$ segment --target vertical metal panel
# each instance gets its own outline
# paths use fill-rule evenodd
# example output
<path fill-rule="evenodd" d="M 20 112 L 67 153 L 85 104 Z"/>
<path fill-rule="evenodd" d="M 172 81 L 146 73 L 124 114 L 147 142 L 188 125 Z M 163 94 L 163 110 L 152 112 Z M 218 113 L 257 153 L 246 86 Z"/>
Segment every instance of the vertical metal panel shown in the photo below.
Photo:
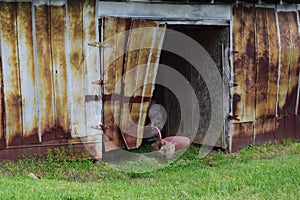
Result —
<path fill-rule="evenodd" d="M 243 95 L 245 96 L 245 100 L 244 115 L 242 120 L 240 121 L 245 121 L 249 122 L 255 120 L 255 79 L 256 75 L 255 62 L 255 34 L 254 30 L 255 30 L 254 7 L 252 6 L 245 6 L 244 9 L 244 33 L 243 40 L 244 48 L 246 52 L 244 56 L 244 79 L 243 83 L 237 83 L 240 84 L 244 84 L 245 86 L 245 90 Z"/>
<path fill-rule="evenodd" d="M 35 5 L 35 13 L 36 35 L 36 48 L 38 49 L 37 53 L 38 75 L 39 94 L 40 120 L 40 129 L 42 136 L 42 140 L 55 139 L 55 134 L 51 133 L 51 129 L 55 126 L 55 114 L 54 95 L 53 84 L 52 61 L 50 37 L 50 7 L 46 3 L 41 5 Z"/>
<path fill-rule="evenodd" d="M 32 26 L 32 7 L 31 3 L 27 2 L 17 3 L 17 24 L 18 38 L 17 36 L 18 44 L 19 65 L 20 69 L 20 77 L 22 97 L 22 109 L 23 131 L 23 144 L 33 143 L 37 143 L 39 141 L 38 132 L 38 121 L 37 98 L 37 94 L 35 80 L 36 82 L 35 71 L 34 58 Z"/>
<path fill-rule="evenodd" d="M 100 65 L 99 48 L 95 48 L 88 45 L 91 42 L 96 41 L 97 38 L 96 33 L 96 29 L 97 29 L 95 20 L 96 16 L 96 4 L 95 6 L 96 1 L 92 0 L 84 0 L 83 3 L 83 43 L 84 61 L 85 59 L 84 66 L 86 79 L 85 80 L 85 95 L 100 96 L 100 87 L 97 85 L 91 84 L 92 81 L 100 80 Z M 87 135 L 92 135 L 99 134 L 100 131 L 92 127 L 97 127 L 101 122 L 101 102 L 95 98 L 95 101 L 90 101 L 86 102 L 86 126 L 87 130 L 86 131 Z"/>
<path fill-rule="evenodd" d="M 16 4 L 14 3 L 0 2 L 1 33 L 1 46 L 3 70 L 4 93 L 5 97 L 5 110 L 6 114 L 5 118 L 6 134 L 6 145 L 12 146 L 13 145 L 18 145 L 22 144 L 22 103 L 20 89 L 19 65 L 18 60 L 17 34 L 17 27 Z"/>
<path fill-rule="evenodd" d="M 233 50 L 234 54 L 233 55 L 233 80 L 237 87 L 233 87 L 232 92 L 233 92 L 232 97 L 232 109 L 233 117 L 238 118 L 242 121 L 241 116 L 243 116 L 244 112 L 244 101 L 245 103 L 244 94 L 244 84 L 243 86 L 244 79 L 243 68 L 244 62 L 243 55 L 245 54 L 245 50 L 243 42 L 244 23 L 243 22 L 243 11 L 242 7 L 234 6 L 233 9 L 232 23 L 233 25 L 233 33 L 232 37 L 233 45 Z"/>
<path fill-rule="evenodd" d="M 78 1 L 68 0 L 68 34 L 68 39 L 67 43 L 68 47 L 68 62 L 70 66 L 70 72 L 69 76 L 71 80 L 71 99 L 72 113 L 73 115 L 71 123 L 73 123 L 73 127 L 72 134 L 73 137 L 84 136 L 86 135 L 86 126 L 85 103 L 85 99 L 84 95 L 85 87 L 85 81 L 83 59 L 83 19 L 82 14 L 83 10 L 82 1 Z"/>
<path fill-rule="evenodd" d="M 290 57 L 291 59 L 291 40 L 290 35 L 289 18 L 289 14 L 285 12 L 278 12 L 278 18 L 280 30 L 281 50 L 281 54 L 280 75 L 280 82 L 278 94 L 278 114 L 281 116 L 285 116 L 287 111 L 285 107 L 285 104 L 288 91 L 289 79 Z"/>
<path fill-rule="evenodd" d="M 289 86 L 286 100 L 285 105 L 287 111 L 287 115 L 292 116 L 290 115 L 295 115 L 295 111 L 296 107 L 298 90 L 298 78 L 299 74 L 300 56 L 300 50 L 299 43 L 300 45 L 299 30 L 297 18 L 297 12 L 290 12 L 289 14 L 288 12 L 289 20 L 290 33 L 291 45 L 291 53 L 289 75 Z"/>
<path fill-rule="evenodd" d="M 69 108 L 67 80 L 68 76 L 67 74 L 66 57 L 66 18 L 65 5 L 55 6 L 57 5 L 50 5 L 50 15 L 51 17 L 50 22 L 51 32 L 50 37 L 52 60 L 52 68 L 54 88 L 55 100 L 55 128 L 60 128 L 64 131 L 56 131 L 56 138 L 68 138 L 70 130 L 70 123 Z"/>
<path fill-rule="evenodd" d="M 135 68 L 137 64 L 138 57 L 141 44 L 140 42 L 142 39 L 143 29 L 141 29 L 143 26 L 143 21 L 139 20 L 132 20 L 129 36 L 128 43 L 125 65 L 124 66 L 124 96 L 129 97 L 133 96 L 135 89 L 135 82 L 137 74 L 137 68 Z M 134 116 L 130 115 L 131 111 L 131 106 L 130 102 L 123 101 L 122 109 L 121 114 L 121 121 L 120 121 L 122 129 L 122 133 L 126 145 L 128 149 L 136 148 L 137 136 L 137 126 L 132 126 L 131 123 L 138 124 L 138 114 L 134 112 Z"/>
<path fill-rule="evenodd" d="M 2 61 L 2 55 L 1 50 L 2 52 L 1 43 L 1 39 L 0 41 L 0 108 L 1 106 L 0 115 L 0 149 L 4 148 L 5 146 L 5 123 L 4 125 L 5 119 L 5 106 L 4 102 L 3 83 L 3 79 L 2 66 L 3 68 Z M 0 32 L 0 39 L 1 37 L 1 30 Z M 1 27 L 1 22 L 0 24 L 0 29 Z"/>
<path fill-rule="evenodd" d="M 267 113 L 266 113 L 268 118 L 275 118 L 276 114 L 277 96 L 277 88 L 278 76 L 279 54 L 279 50 L 278 39 L 279 41 L 277 27 L 275 21 L 276 21 L 275 14 L 275 9 L 266 9 L 267 32 L 268 36 L 269 56 L 269 67 L 268 65 L 269 70 L 268 89 L 267 95 L 268 93 L 267 108 Z"/>
<path fill-rule="evenodd" d="M 229 128 L 233 131 L 232 142 L 230 147 L 230 152 L 235 152 L 239 150 L 243 147 L 248 146 L 248 145 L 253 143 L 253 122 L 247 122 L 243 123 L 240 123 L 230 124 L 231 128 Z"/>
<path fill-rule="evenodd" d="M 255 130 L 254 145 L 259 145 L 263 144 L 267 142 L 274 142 L 275 136 L 275 118 L 271 118 L 273 119 L 260 119 L 256 120 L 255 126 Z"/>
<path fill-rule="evenodd" d="M 256 119 L 266 118 L 267 103 L 268 94 L 269 70 L 269 50 L 268 35 L 267 28 L 266 13 L 266 9 L 262 8 L 256 8 L 256 46 L 257 50 L 256 69 L 257 74 L 256 83 L 256 95 L 255 93 L 256 99 L 256 107 L 255 109 Z"/>
<path fill-rule="evenodd" d="M 134 95 L 132 95 L 136 98 L 142 96 L 143 96 L 144 87 L 146 87 L 145 82 L 148 68 L 150 65 L 152 49 L 153 44 L 155 44 L 157 33 L 157 24 L 149 21 L 144 21 L 143 26 L 143 34 L 141 42 L 141 48 L 139 52 L 137 63 L 137 75 L 136 79 Z M 136 119 L 132 119 L 137 123 L 138 127 L 137 134 L 137 146 L 140 146 L 142 142 L 145 123 L 150 100 L 143 99 L 140 103 L 132 103 L 131 115 L 136 117 Z"/>
<path fill-rule="evenodd" d="M 120 122 L 121 100 L 122 89 L 123 83 L 122 78 L 122 74 L 124 62 L 124 54 L 126 49 L 127 41 L 127 34 L 125 31 L 129 31 L 131 19 L 113 18 L 103 18 L 103 41 L 106 46 L 109 45 L 110 47 L 103 49 L 104 65 L 103 63 L 104 71 L 104 81 L 103 92 L 104 96 L 103 103 L 103 118 L 105 126 L 111 126 L 111 128 L 105 128 L 105 150 L 109 151 L 120 147 L 122 143 L 120 131 L 118 127 Z"/>

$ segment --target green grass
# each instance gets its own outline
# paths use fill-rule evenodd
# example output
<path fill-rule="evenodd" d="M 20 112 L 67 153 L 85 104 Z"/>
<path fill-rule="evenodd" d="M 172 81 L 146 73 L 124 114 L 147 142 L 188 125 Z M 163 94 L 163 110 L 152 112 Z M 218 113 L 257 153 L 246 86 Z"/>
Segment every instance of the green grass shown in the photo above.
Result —
<path fill-rule="evenodd" d="M 222 152 L 215 152 L 200 160 L 197 154 L 199 150 L 195 147 L 190 147 L 186 153 L 180 158 L 182 162 L 175 162 L 162 169 L 153 172 L 134 174 L 136 173 L 125 173 L 111 168 L 105 163 L 94 164 L 92 160 L 86 159 L 67 161 L 65 152 L 57 151 L 54 157 L 50 152 L 45 160 L 38 160 L 26 158 L 14 164 L 5 162 L 0 163 L 0 199 L 300 199 L 300 144 L 292 144 L 287 142 L 282 145 L 267 145 L 259 147 L 248 147 L 235 154 L 227 155 Z M 43 178 L 34 181 L 26 176 L 31 172 L 38 174 Z"/>

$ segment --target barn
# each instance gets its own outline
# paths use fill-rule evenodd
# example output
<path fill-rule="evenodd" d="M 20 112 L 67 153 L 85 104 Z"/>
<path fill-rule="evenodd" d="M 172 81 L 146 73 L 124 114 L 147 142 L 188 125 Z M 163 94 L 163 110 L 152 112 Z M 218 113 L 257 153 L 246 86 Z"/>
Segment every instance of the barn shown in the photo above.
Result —
<path fill-rule="evenodd" d="M 49 149 L 71 146 L 82 150 L 87 149 L 91 156 L 101 160 L 103 153 L 123 147 L 134 149 L 142 145 L 150 107 L 154 103 L 161 106 L 165 120 L 161 131 L 163 136 L 182 135 L 189 137 L 194 143 L 218 147 L 231 152 L 235 152 L 248 145 L 260 145 L 266 143 L 279 143 L 286 139 L 297 142 L 300 138 L 300 109 L 299 104 L 300 82 L 299 70 L 300 40 L 299 5 L 292 1 L 261 0 L 257 1 L 241 1 L 153 0 L 100 1 L 96 0 L 0 0 L 0 159 L 17 159 L 24 155 L 41 155 Z"/>

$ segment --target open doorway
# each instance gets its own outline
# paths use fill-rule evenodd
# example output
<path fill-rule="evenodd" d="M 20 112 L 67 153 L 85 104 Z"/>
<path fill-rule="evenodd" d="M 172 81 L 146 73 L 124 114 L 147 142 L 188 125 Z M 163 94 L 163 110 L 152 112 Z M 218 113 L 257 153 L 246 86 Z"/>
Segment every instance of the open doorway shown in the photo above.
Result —
<path fill-rule="evenodd" d="M 183 75 L 194 90 L 198 99 L 200 112 L 200 120 L 196 138 L 194 139 L 194 143 L 201 144 L 209 125 L 211 112 L 210 111 L 211 104 L 208 89 L 202 77 L 190 63 L 181 57 L 172 53 L 165 51 L 161 51 L 160 64 L 166 65 L 176 70 Z M 197 41 L 209 54 L 216 64 L 219 70 L 220 74 L 223 74 L 224 56 L 224 49 L 229 46 L 229 33 L 230 31 L 228 26 L 209 26 L 205 25 L 201 26 L 197 25 L 172 25 L 167 28 L 183 33 Z M 166 122 L 162 131 L 164 137 L 173 135 L 177 133 L 182 133 L 179 129 L 179 125 L 182 118 L 188 119 L 186 124 L 182 124 L 185 126 L 189 126 L 189 122 L 193 121 L 191 113 L 181 113 L 179 102 L 173 93 L 168 89 L 160 85 L 156 85 L 152 99 L 157 103 L 162 105 L 165 109 L 167 114 Z M 190 96 L 185 89 L 184 84 L 181 89 L 187 104 L 192 104 Z M 225 137 L 223 133 L 216 146 L 220 147 L 224 147 Z M 162 79 L 164 78 L 158 67 L 157 78 Z M 165 43 L 170 37 L 169 32 L 167 32 L 165 36 Z M 187 52 L 191 49 L 187 46 L 182 46 Z"/>

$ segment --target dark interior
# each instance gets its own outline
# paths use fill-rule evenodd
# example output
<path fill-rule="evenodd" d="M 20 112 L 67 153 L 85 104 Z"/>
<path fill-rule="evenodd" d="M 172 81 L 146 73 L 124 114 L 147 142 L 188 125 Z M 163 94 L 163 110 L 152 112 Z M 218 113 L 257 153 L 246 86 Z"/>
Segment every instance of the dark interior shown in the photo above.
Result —
<path fill-rule="evenodd" d="M 208 129 L 210 118 L 210 99 L 207 87 L 201 76 L 191 64 L 181 57 L 172 53 L 166 51 L 162 51 L 160 59 L 160 63 L 169 66 L 173 68 L 182 74 L 193 88 L 198 99 L 201 119 L 199 125 L 197 135 L 194 142 L 200 144 L 207 129 Z M 222 74 L 222 47 L 229 47 L 229 27 L 219 26 L 203 26 L 181 25 L 177 25 L 175 26 L 168 26 L 168 28 L 186 34 L 198 42 L 210 55 L 216 64 L 221 74 Z M 167 120 L 163 130 L 162 131 L 163 136 L 169 136 L 182 132 L 178 129 L 182 116 L 189 119 L 186 121 L 193 120 L 192 116 L 187 115 L 183 116 L 180 112 L 179 103 L 174 94 L 168 89 L 160 85 L 156 85 L 153 96 L 153 100 L 164 107 L 167 113 Z M 183 85 L 181 94 L 185 96 L 186 105 L 192 104 L 189 94 L 187 94 Z M 158 70 L 157 78 L 164 78 L 160 73 L 160 67 Z M 165 43 L 169 37 L 167 32 L 164 39 Z M 190 51 L 188 46 L 182 46 L 186 51 Z M 190 124 L 184 124 L 188 126 Z"/>

